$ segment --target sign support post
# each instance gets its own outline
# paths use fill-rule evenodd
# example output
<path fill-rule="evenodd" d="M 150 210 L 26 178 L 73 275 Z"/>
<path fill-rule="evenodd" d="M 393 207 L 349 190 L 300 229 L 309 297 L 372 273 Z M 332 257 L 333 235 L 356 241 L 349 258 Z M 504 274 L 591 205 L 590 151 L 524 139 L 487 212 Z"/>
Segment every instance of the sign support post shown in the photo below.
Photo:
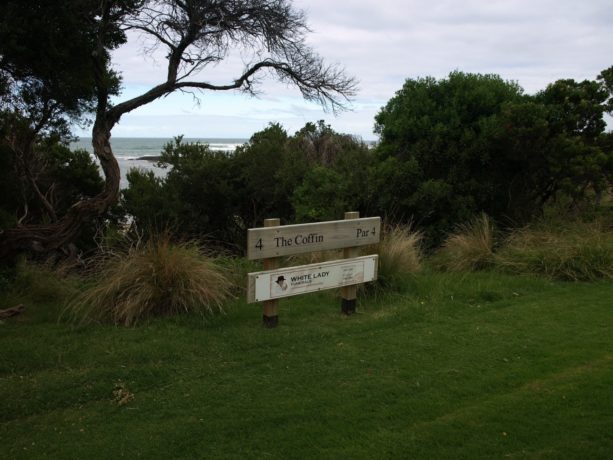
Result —
<path fill-rule="evenodd" d="M 343 314 L 348 315 L 355 313 L 356 309 L 357 289 L 357 285 L 352 285 L 348 286 L 341 287 L 341 310 Z M 343 249 L 343 258 L 347 259 L 358 257 L 358 248 L 354 246 L 355 247 L 348 247 Z M 344 220 L 359 219 L 359 212 L 345 212 L 344 216 Z"/>
<path fill-rule="evenodd" d="M 264 301 L 263 304 L 263 326 L 267 328 L 275 328 L 278 324 L 278 305 L 279 301 L 276 299 Z M 279 267 L 279 257 L 274 257 L 272 258 L 267 258 L 263 259 L 263 266 L 264 270 L 273 270 Z M 278 218 L 264 219 L 264 227 L 275 227 L 280 226 L 280 219 Z"/>

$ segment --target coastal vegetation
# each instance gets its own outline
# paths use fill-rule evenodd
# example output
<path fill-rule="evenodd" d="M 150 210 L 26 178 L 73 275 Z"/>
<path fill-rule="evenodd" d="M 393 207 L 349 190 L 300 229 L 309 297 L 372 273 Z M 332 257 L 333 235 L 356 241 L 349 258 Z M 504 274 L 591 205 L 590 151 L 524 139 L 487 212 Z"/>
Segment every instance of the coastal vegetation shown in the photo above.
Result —
<path fill-rule="evenodd" d="M 495 457 L 606 458 L 613 448 L 611 300 L 613 296 L 613 136 L 604 119 L 613 112 L 613 66 L 591 81 L 558 80 L 532 96 L 499 76 L 452 72 L 445 78 L 409 78 L 373 120 L 380 140 L 374 147 L 321 121 L 309 123 L 293 134 L 273 122 L 232 152 L 215 152 L 206 144 L 186 142 L 180 135 L 165 145 L 157 161 L 167 171 L 163 178 L 136 168 L 127 173 L 128 187 L 119 191 L 119 171 L 109 141 L 112 128 L 124 114 L 177 90 L 242 90 L 253 94 L 257 73 L 267 70 L 299 89 L 305 98 L 339 110 L 355 92 L 355 81 L 338 68 L 326 65 L 303 41 L 308 32 L 304 16 L 285 0 L 221 2 L 213 9 L 206 1 L 66 1 L 63 9 L 41 2 L 8 1 L 0 5 L 0 395 L 1 458 L 134 457 L 288 458 L 293 456 L 343 458 L 490 458 Z M 272 331 L 259 327 L 260 310 L 245 303 L 246 275 L 263 267 L 245 258 L 246 231 L 273 217 L 286 224 L 336 220 L 349 210 L 384 218 L 383 238 L 376 247 L 362 247 L 365 254 L 379 253 L 378 280 L 359 289 L 357 315 L 343 317 L 335 291 L 282 300 L 280 327 Z M 135 98 L 111 104 L 120 94 L 120 76 L 113 69 L 110 53 L 128 39 L 127 30 L 140 30 L 168 49 L 168 79 Z M 253 62 L 227 86 L 194 79 L 197 71 L 222 61 L 233 46 L 253 53 Z M 87 152 L 68 149 L 72 125 L 89 122 L 103 176 Z M 287 265 L 337 259 L 338 251 L 292 256 Z"/>
<path fill-rule="evenodd" d="M 551 212 L 574 221 L 599 209 L 610 210 L 611 178 L 613 174 L 612 132 L 605 132 L 604 114 L 610 112 L 610 96 L 604 76 L 596 81 L 559 80 L 534 96 L 525 95 L 517 84 L 506 82 L 496 76 L 452 72 L 447 79 L 407 80 L 402 90 L 381 110 L 376 120 L 376 130 L 382 138 L 373 149 L 355 137 L 336 132 L 323 122 L 308 123 L 292 136 L 276 123 L 253 135 L 249 142 L 229 155 L 210 151 L 206 145 L 184 143 L 179 137 L 165 147 L 159 164 L 170 169 L 166 178 L 155 177 L 152 173 L 134 170 L 128 175 L 129 186 L 123 193 L 123 206 L 140 230 L 171 226 L 184 238 L 208 239 L 212 243 L 242 252 L 247 228 L 259 226 L 265 217 L 279 217 L 284 224 L 337 219 L 347 209 L 357 210 L 363 215 L 382 215 L 391 225 L 414 225 L 421 233 L 428 252 L 444 244 L 449 255 L 447 264 L 462 263 L 467 259 L 455 255 L 469 232 L 464 226 L 473 219 L 482 220 L 482 226 L 474 225 L 474 238 L 482 238 L 482 254 L 474 253 L 476 266 L 492 262 L 493 228 L 503 233 L 522 228 Z M 448 236 L 459 229 L 460 237 Z M 467 244 L 466 250 L 475 249 L 475 244 Z"/>
<path fill-rule="evenodd" d="M 199 92 L 239 90 L 254 95 L 262 74 L 267 74 L 298 89 L 306 100 L 314 101 L 334 111 L 343 109 L 355 92 L 356 82 L 339 67 L 325 63 L 305 41 L 309 32 L 305 15 L 287 0 L 261 0 L 230 2 L 160 0 L 154 1 L 126 0 L 69 0 L 61 9 L 44 1 L 23 2 L 12 0 L 3 2 L 0 8 L 0 85 L 3 146 L 15 159 L 16 171 L 24 183 L 39 191 L 37 197 L 49 211 L 51 219 L 4 227 L 0 237 L 0 259 L 13 258 L 23 251 L 49 253 L 72 242 L 85 224 L 107 213 L 119 200 L 120 171 L 110 143 L 111 131 L 123 115 L 177 91 Z M 103 190 L 93 196 L 83 196 L 64 213 L 55 216 L 50 211 L 53 206 L 47 197 L 51 190 L 39 190 L 35 174 L 27 167 L 36 152 L 35 145 L 51 135 L 59 142 L 68 142 L 70 123 L 87 123 L 92 121 L 92 146 L 105 178 Z M 133 97 L 121 101 L 121 76 L 113 67 L 112 52 L 131 39 L 139 40 L 145 54 L 164 48 L 165 80 Z M 218 83 L 212 69 L 227 60 L 233 50 L 239 50 L 246 67 L 228 81 Z"/>
<path fill-rule="evenodd" d="M 91 282 L 85 284 L 83 290 L 70 301 L 65 313 L 79 322 L 94 322 L 103 321 L 130 326 L 154 316 L 164 316 L 188 313 L 211 314 L 223 311 L 222 304 L 231 297 L 230 281 L 224 276 L 223 272 L 202 249 L 193 243 L 173 243 L 166 232 L 144 242 L 139 242 L 123 251 L 116 250 L 101 253 L 91 264 L 90 269 L 94 274 Z"/>

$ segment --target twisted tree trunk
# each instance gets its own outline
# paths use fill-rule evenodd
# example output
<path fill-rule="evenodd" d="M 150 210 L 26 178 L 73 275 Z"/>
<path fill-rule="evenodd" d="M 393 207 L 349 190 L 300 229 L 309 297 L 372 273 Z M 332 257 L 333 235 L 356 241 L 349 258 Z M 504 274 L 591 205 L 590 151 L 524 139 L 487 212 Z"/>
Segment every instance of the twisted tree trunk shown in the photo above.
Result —
<path fill-rule="evenodd" d="M 85 199 L 78 202 L 71 207 L 67 213 L 56 221 L 48 224 L 22 225 L 7 229 L 0 233 L 0 261 L 9 262 L 15 258 L 20 252 L 28 251 L 46 253 L 57 249 L 73 241 L 78 235 L 84 222 L 89 222 L 94 218 L 103 214 L 107 209 L 118 201 L 119 196 L 120 174 L 118 163 L 112 151 L 110 143 L 110 129 L 104 121 L 97 120 L 92 133 L 92 142 L 95 154 L 98 158 L 105 176 L 105 186 L 103 191 L 95 197 Z"/>

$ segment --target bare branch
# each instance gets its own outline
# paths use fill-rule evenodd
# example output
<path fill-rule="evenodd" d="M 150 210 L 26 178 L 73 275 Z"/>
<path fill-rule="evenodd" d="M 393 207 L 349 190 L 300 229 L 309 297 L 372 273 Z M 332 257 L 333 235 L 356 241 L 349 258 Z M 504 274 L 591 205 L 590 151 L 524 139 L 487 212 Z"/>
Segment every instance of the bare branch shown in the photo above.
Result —
<path fill-rule="evenodd" d="M 176 1 L 148 2 L 138 15 L 126 21 L 128 26 L 143 33 L 154 41 L 151 50 L 160 45 L 168 47 L 168 68 L 166 81 L 139 96 L 119 104 L 109 110 L 109 121 L 113 124 L 124 114 L 174 91 L 188 88 L 215 91 L 241 90 L 249 94 L 255 94 L 255 75 L 260 71 L 268 70 L 280 81 L 297 86 L 305 100 L 314 101 L 335 112 L 346 109 L 351 97 L 356 94 L 357 84 L 353 78 L 346 76 L 343 69 L 328 65 L 304 42 L 304 35 L 309 31 L 303 12 L 294 9 L 287 0 L 256 0 L 237 2 L 217 0 L 202 0 Z M 251 53 L 253 62 L 232 82 L 225 84 L 215 84 L 192 78 L 208 66 L 220 62 L 228 56 L 230 48 L 238 48 Z"/>

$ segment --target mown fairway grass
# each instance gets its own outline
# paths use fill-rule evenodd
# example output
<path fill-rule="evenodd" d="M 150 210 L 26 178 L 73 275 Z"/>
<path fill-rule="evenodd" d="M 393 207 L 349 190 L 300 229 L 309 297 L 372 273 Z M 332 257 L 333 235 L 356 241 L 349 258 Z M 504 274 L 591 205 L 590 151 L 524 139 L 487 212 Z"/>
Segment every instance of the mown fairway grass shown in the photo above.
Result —
<path fill-rule="evenodd" d="M 281 302 L 280 325 L 275 331 L 261 328 L 259 307 L 238 301 L 227 307 L 228 314 L 205 320 L 195 316 L 156 320 L 132 329 L 95 325 L 79 328 L 56 322 L 58 305 L 27 302 L 27 313 L 0 325 L 0 458 L 259 458 L 338 458 L 342 459 L 403 458 L 611 458 L 613 451 L 613 283 L 563 283 L 486 273 L 468 274 L 421 274 L 411 281 L 406 294 L 361 301 L 357 316 L 341 317 L 339 301 L 329 293 L 292 298 Z M 124 405 L 116 401 L 127 393 L 135 396 Z M 122 385 L 122 395 L 114 396 L 115 386 Z"/>

